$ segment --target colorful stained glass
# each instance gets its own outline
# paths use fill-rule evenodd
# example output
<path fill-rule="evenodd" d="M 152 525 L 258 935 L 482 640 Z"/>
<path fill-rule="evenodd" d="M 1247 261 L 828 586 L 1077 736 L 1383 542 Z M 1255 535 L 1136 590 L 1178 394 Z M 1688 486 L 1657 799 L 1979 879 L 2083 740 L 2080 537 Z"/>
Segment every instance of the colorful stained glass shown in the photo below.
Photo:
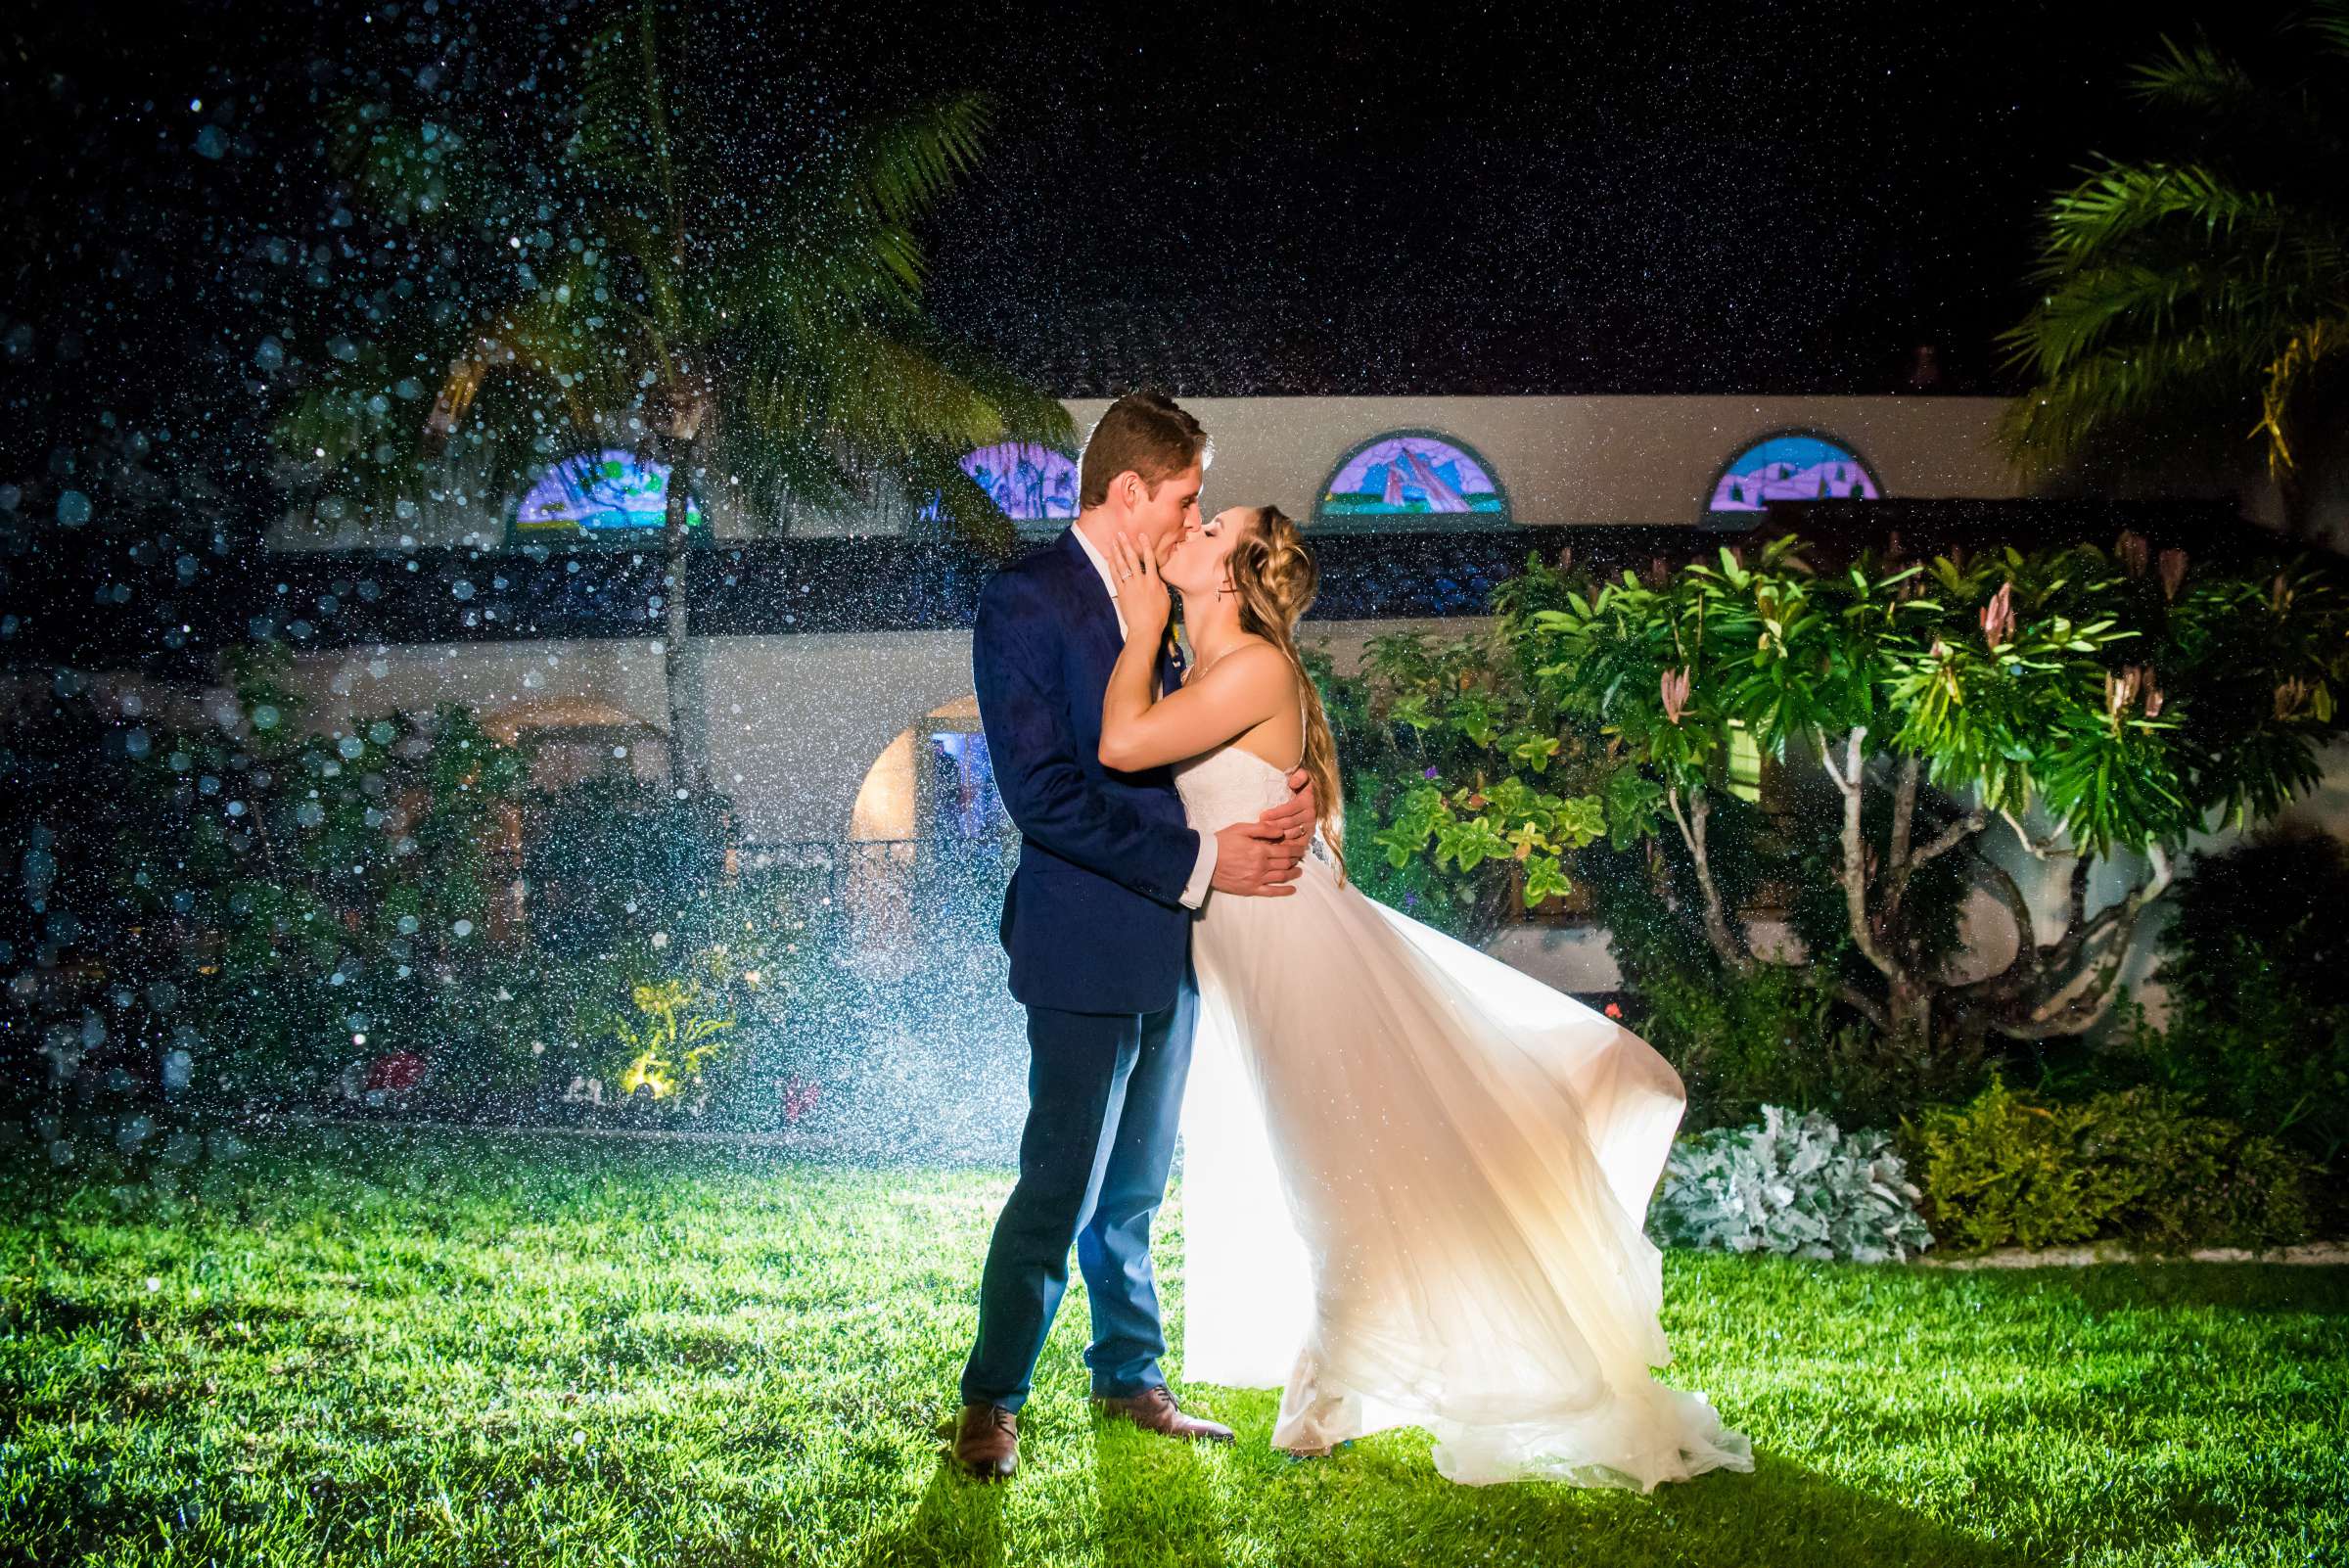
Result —
<path fill-rule="evenodd" d="M 1458 445 L 1429 435 L 1401 434 L 1379 438 L 1354 450 L 1338 465 L 1317 510 L 1321 517 L 1388 517 L 1438 514 L 1477 514 L 1505 518 L 1506 501 L 1481 460 Z"/>
<path fill-rule="evenodd" d="M 1771 438 L 1746 448 L 1724 469 L 1707 508 L 1711 512 L 1760 511 L 1771 501 L 1856 497 L 1875 500 L 1880 494 L 1872 476 L 1855 452 L 1830 440 L 1808 435 L 1787 435 Z"/>
<path fill-rule="evenodd" d="M 667 464 L 640 458 L 624 449 L 611 448 L 595 454 L 570 458 L 549 467 L 526 494 L 515 518 L 516 532 L 525 535 L 635 533 L 665 527 L 669 470 Z M 701 528 L 705 521 L 701 508 L 688 499 L 687 528 Z"/>
<path fill-rule="evenodd" d="M 1065 453 L 1038 443 L 1006 441 L 979 448 L 960 460 L 960 468 L 989 494 L 1008 518 L 1021 522 L 1071 520 L 1078 516 L 1079 473 L 1075 461 Z"/>

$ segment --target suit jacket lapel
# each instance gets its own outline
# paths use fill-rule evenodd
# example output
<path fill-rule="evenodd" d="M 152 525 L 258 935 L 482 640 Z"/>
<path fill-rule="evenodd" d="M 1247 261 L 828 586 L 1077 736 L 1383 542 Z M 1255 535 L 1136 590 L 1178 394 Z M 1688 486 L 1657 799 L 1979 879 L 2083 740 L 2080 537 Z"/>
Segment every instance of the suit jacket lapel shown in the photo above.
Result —
<path fill-rule="evenodd" d="M 1095 634 L 1109 666 L 1113 666 L 1124 645 L 1117 608 L 1073 529 L 1064 531 L 1060 543 L 1064 567 L 1071 576 L 1071 591 L 1083 603 L 1083 622 Z M 1179 645 L 1174 643 L 1158 665 L 1161 696 L 1180 686 L 1184 664 Z M 1106 685 L 1107 665 L 1102 674 Z"/>
<path fill-rule="evenodd" d="M 1106 657 L 1113 663 L 1124 642 L 1118 628 L 1117 609 L 1073 529 L 1064 531 L 1058 546 L 1070 592 L 1080 607 L 1081 622 L 1089 636 L 1106 651 Z"/>

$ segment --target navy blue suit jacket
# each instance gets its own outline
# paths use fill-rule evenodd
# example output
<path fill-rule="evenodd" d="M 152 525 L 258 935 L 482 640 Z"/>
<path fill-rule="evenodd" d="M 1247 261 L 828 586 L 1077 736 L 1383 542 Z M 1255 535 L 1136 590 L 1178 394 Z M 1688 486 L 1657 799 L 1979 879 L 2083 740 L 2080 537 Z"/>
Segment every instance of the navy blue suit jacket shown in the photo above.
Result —
<path fill-rule="evenodd" d="M 1200 837 L 1188 827 L 1168 767 L 1125 773 L 1104 767 L 1098 757 L 1102 700 L 1122 644 L 1114 604 L 1074 531 L 997 572 L 983 589 L 974 630 L 975 687 L 995 782 L 1024 842 L 1006 897 L 999 934 L 1010 956 L 1010 990 L 1023 1005 L 1091 1013 L 1152 1013 L 1174 1005 L 1187 968 L 1191 912 L 1179 900 L 1199 857 Z M 1168 690 L 1179 677 L 1178 658 L 1161 669 Z"/>

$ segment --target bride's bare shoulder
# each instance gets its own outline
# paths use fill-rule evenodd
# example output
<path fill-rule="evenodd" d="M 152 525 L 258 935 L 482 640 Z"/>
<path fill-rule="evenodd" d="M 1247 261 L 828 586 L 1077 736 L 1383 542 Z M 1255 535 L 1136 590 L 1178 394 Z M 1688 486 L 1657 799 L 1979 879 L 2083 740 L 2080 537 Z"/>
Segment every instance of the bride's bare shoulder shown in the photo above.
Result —
<path fill-rule="evenodd" d="M 1239 639 L 1215 661 L 1216 666 L 1235 671 L 1259 672 L 1283 669 L 1287 664 L 1287 658 L 1276 645 L 1262 637 L 1247 635 Z"/>
<path fill-rule="evenodd" d="M 1226 692 L 1268 692 L 1290 681 L 1286 657 L 1271 642 L 1250 636 L 1203 665 L 1196 666 L 1185 675 L 1186 683 L 1208 682 Z"/>

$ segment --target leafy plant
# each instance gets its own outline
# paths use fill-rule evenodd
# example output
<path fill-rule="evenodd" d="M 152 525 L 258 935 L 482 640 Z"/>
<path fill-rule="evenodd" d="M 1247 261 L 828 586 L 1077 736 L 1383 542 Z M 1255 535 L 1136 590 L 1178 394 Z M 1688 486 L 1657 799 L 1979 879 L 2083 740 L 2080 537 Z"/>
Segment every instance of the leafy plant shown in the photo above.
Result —
<path fill-rule="evenodd" d="M 1510 843 L 1527 888 L 1587 862 L 1601 831 L 1614 850 L 1661 840 L 1677 850 L 1654 866 L 1726 975 L 1785 966 L 1867 1024 L 1890 1053 L 1932 1061 L 1932 1077 L 1955 1083 L 1988 1040 L 2038 1041 L 2084 1033 L 2108 1012 L 2139 919 L 2170 884 L 2170 853 L 2214 820 L 2261 821 L 2318 779 L 2317 749 L 2341 729 L 2333 699 L 2349 660 L 2349 602 L 2316 566 L 2214 568 L 2123 534 L 2109 553 L 2085 546 L 1908 562 L 1865 557 L 1842 573 L 1814 572 L 1797 538 L 1605 582 L 1534 558 L 1496 601 L 1498 649 L 1464 675 L 1438 664 L 1415 692 L 1389 672 L 1371 718 L 1442 739 L 1416 779 L 1388 786 L 1381 847 L 1445 872 L 1464 866 L 1457 845 Z M 1727 790 L 1727 760 L 1739 736 L 1787 773 L 1822 776 L 1824 811 L 1790 810 L 1775 858 L 1805 939 L 1804 951 L 1752 941 L 1716 827 L 1739 811 Z M 2007 912 L 2017 936 L 2014 958 L 1996 974 L 1960 979 L 1952 973 L 1955 901 L 1978 886 Z M 2044 941 L 2019 884 L 1987 847 L 2001 831 L 2029 855 L 2070 863 L 2068 915 L 2059 933 Z M 2087 893 L 2095 865 L 2123 853 L 2142 856 L 2150 871 L 2116 901 L 2092 911 Z M 1556 748 L 1524 752 L 1525 735 L 1548 735 Z"/>
<path fill-rule="evenodd" d="M 346 1060 L 403 1049 L 438 1059 L 494 1048 L 504 981 L 491 927 L 509 916 L 499 844 L 525 786 L 521 758 L 484 732 L 467 710 L 447 704 L 426 725 L 396 714 L 322 734 L 301 727 L 299 703 L 283 683 L 283 655 L 249 650 L 233 669 L 233 694 L 206 728 L 156 732 L 129 761 L 122 786 L 136 806 L 113 844 L 109 876 L 138 939 L 108 947 L 104 962 L 118 984 L 170 991 L 174 1031 L 196 1057 L 198 1094 L 281 1103 L 320 1091 Z"/>
<path fill-rule="evenodd" d="M 2171 993 L 2165 1027 L 2138 1032 L 2136 1053 L 2154 1082 L 2182 1091 L 2338 1171 L 2349 1136 L 2349 927 L 2338 915 L 2349 903 L 2349 850 L 2321 833 L 2251 842 L 2196 856 L 2191 872 L 2181 880 L 2175 912 L 2162 937 L 2159 978 Z"/>
<path fill-rule="evenodd" d="M 658 984 L 636 986 L 632 992 L 633 1004 L 645 1021 L 640 1025 L 623 1023 L 616 1033 L 632 1057 L 618 1077 L 618 1086 L 623 1097 L 645 1092 L 657 1100 L 679 1095 L 681 1090 L 700 1089 L 704 1063 L 723 1045 L 723 1037 L 735 1029 L 737 1020 L 694 979 L 670 979 Z"/>
<path fill-rule="evenodd" d="M 1977 1249 L 2013 1244 L 2032 1249 L 2113 1236 L 2164 1251 L 2222 1244 L 2270 1246 L 2303 1239 L 2311 1223 L 2304 1163 L 2268 1138 L 2248 1133 L 2232 1122 L 2195 1113 L 2185 1098 L 2143 1086 L 2102 1093 L 2077 1104 L 2044 1104 L 1996 1081 L 1969 1104 L 1929 1111 L 1918 1129 L 1928 1208 L 1938 1234 L 1958 1247 Z"/>
<path fill-rule="evenodd" d="M 1758 1126 L 1722 1129 L 1678 1142 L 1670 1155 L 1661 1191 L 1648 1211 L 1651 1230 L 1666 1245 L 1864 1262 L 1902 1261 L 1934 1243 L 1915 1204 L 1919 1196 L 1887 1133 L 1866 1131 L 1844 1134 L 1822 1114 L 1765 1105 Z"/>
<path fill-rule="evenodd" d="M 2010 450 L 2033 468 L 2056 468 L 2084 458 L 2138 466 L 2170 459 L 2182 444 L 2240 454 L 2244 437 L 2259 440 L 2294 531 L 2305 526 L 2310 501 L 2301 446 L 2331 423 L 2340 406 L 2338 365 L 2349 339 L 2349 133 L 2340 112 L 2349 67 L 2349 3 L 2317 0 L 2292 27 L 2296 77 L 2267 78 L 2199 38 L 2186 46 L 2165 38 L 2161 55 L 2136 68 L 2137 97 L 2167 116 L 2168 150 L 2151 160 L 2105 159 L 2045 208 L 2043 254 L 2032 279 L 2040 302 L 2004 337 L 2012 362 L 2037 383 L 2009 404 L 2002 428 Z"/>
<path fill-rule="evenodd" d="M 1571 890 L 1561 853 L 1592 844 L 1605 830 L 1605 806 L 1587 786 L 1597 778 L 1586 748 L 1550 723 L 1507 647 L 1490 635 L 1439 643 L 1418 632 L 1371 638 L 1361 674 L 1341 678 L 1325 654 L 1309 654 L 1309 667 L 1321 688 L 1343 769 L 1350 826 L 1349 874 L 1367 894 L 1472 943 L 1490 938 L 1514 913 Z"/>

